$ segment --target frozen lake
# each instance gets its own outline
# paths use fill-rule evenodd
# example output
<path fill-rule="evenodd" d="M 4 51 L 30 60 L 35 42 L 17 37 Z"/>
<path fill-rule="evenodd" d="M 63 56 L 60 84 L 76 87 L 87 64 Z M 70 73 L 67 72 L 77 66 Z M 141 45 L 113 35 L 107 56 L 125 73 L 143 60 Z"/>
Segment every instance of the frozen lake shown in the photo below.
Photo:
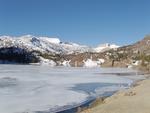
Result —
<path fill-rule="evenodd" d="M 143 75 L 136 75 L 136 71 L 128 69 L 116 68 L 86 68 L 52 67 L 46 66 L 24 65 L 0 65 L 0 113 L 39 113 L 54 112 L 58 111 L 63 108 L 68 108 L 73 106 L 77 106 L 85 102 L 91 97 L 103 96 L 108 93 L 127 88 L 136 80 L 141 79 Z M 125 73 L 124 76 L 119 76 L 115 73 Z M 127 74 L 130 73 L 130 75 Z"/>

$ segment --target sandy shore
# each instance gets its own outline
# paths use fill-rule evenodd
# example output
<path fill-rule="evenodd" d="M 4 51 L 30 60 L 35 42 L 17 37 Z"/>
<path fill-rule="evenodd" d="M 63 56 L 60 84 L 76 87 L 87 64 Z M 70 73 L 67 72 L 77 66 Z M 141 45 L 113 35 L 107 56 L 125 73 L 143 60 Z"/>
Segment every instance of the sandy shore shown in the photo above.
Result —
<path fill-rule="evenodd" d="M 98 104 L 93 107 L 87 109 L 80 113 L 150 113 L 150 79 L 146 79 L 148 80 L 144 80 L 137 83 L 138 85 L 129 89 L 125 91 L 120 91 L 112 96 L 105 99 L 104 101 L 98 102 Z"/>

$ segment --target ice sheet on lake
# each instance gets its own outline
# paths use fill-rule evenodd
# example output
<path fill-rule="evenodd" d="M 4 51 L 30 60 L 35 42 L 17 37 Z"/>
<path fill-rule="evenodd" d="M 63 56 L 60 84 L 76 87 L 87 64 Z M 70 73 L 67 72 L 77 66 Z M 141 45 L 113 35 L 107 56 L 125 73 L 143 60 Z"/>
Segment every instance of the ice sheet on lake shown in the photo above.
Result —
<path fill-rule="evenodd" d="M 72 90 L 72 87 L 76 86 L 77 84 L 100 83 L 124 84 L 129 84 L 129 85 L 135 80 L 140 78 L 139 76 L 129 77 L 120 76 L 112 75 L 104 75 L 99 73 L 114 72 L 133 72 L 133 70 L 121 69 L 122 68 L 115 69 L 109 68 L 105 69 L 101 68 L 93 68 L 89 69 L 85 68 L 73 68 L 57 67 L 53 68 L 48 66 L 44 66 L 22 65 L 0 65 L 0 113 L 22 113 L 24 112 L 33 113 L 36 111 L 45 111 L 59 107 L 67 105 L 73 105 L 84 102 L 89 96 L 89 94 L 84 91 Z M 94 92 L 100 94 L 106 91 L 111 91 L 112 89 L 113 88 L 107 86 L 106 88 L 97 87 Z M 113 87 L 115 90 L 123 88 L 123 87 Z"/>

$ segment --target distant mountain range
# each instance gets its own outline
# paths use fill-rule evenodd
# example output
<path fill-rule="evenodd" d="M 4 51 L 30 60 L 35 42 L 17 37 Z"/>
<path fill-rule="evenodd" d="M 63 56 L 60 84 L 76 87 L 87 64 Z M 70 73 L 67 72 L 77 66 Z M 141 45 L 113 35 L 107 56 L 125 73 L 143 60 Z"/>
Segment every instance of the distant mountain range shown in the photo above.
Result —
<path fill-rule="evenodd" d="M 39 51 L 43 53 L 47 53 L 62 54 L 82 53 L 87 52 L 101 52 L 110 49 L 118 48 L 119 46 L 113 44 L 113 45 L 106 43 L 108 44 L 102 44 L 95 48 L 92 48 L 85 45 L 80 45 L 75 43 L 67 42 L 61 42 L 60 39 L 56 38 L 42 37 L 37 37 L 30 35 L 24 35 L 26 36 L 16 37 L 4 36 L 0 36 L 0 48 L 16 47 L 20 48 L 25 49 L 28 51 Z"/>
<path fill-rule="evenodd" d="M 61 42 L 60 39 L 56 38 L 42 37 L 38 37 L 30 35 L 24 35 L 26 36 L 17 37 L 5 36 L 1 36 L 0 39 L 0 54 L 1 52 L 0 59 L 2 60 L 6 60 L 15 62 L 30 63 L 35 62 L 39 62 L 39 60 L 48 59 L 55 60 L 51 57 L 58 57 L 66 55 L 83 53 L 90 52 L 90 53 L 101 52 L 106 50 L 118 48 L 118 46 L 109 44 L 104 44 L 99 46 L 95 48 L 92 48 L 84 45 L 80 45 L 75 43 L 67 42 Z M 38 60 L 35 60 L 35 58 L 38 58 Z M 12 60 L 11 57 L 11 56 L 13 56 Z M 18 58 L 19 60 L 19 61 L 17 60 Z M 22 61 L 21 59 L 22 56 Z M 34 59 L 31 58 L 33 57 Z M 26 59 L 25 57 L 26 55 Z"/>
<path fill-rule="evenodd" d="M 147 36 L 142 40 L 134 44 L 121 47 L 118 46 L 114 44 L 105 43 L 107 44 L 102 44 L 94 48 L 95 47 L 91 47 L 84 45 L 80 45 L 75 43 L 67 42 L 61 42 L 60 39 L 56 38 L 42 37 L 38 37 L 30 35 L 26 35 L 24 36 L 18 37 L 4 36 L 0 36 L 0 63 L 30 63 L 43 64 L 47 64 L 53 66 L 59 65 L 68 66 L 88 66 L 86 67 L 95 66 L 108 66 L 129 67 L 136 66 L 140 64 L 147 65 L 147 67 L 149 67 L 150 57 L 150 37 L 149 35 Z"/>

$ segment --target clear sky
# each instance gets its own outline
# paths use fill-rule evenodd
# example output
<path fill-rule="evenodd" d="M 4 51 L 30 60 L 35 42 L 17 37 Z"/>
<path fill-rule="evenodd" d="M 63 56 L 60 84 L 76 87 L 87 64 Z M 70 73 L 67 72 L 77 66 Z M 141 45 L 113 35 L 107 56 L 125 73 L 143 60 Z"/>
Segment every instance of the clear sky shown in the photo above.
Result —
<path fill-rule="evenodd" d="M 63 41 L 67 41 L 76 42 L 81 44 L 85 44 L 93 46 L 98 44 L 107 42 L 114 43 L 121 45 L 129 44 L 137 41 L 143 38 L 145 35 L 150 33 L 150 0 L 0 0 L 0 35 L 4 35 L 19 36 L 29 34 L 37 36 L 41 36 L 58 37 Z"/>

